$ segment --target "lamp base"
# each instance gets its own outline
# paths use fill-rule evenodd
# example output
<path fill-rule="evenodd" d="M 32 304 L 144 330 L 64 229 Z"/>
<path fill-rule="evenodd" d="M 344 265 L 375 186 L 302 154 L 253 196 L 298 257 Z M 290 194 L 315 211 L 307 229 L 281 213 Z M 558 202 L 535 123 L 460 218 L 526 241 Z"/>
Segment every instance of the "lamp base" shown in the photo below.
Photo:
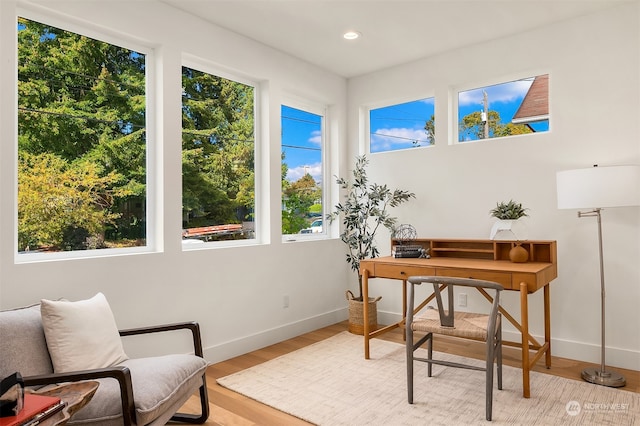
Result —
<path fill-rule="evenodd" d="M 584 380 L 592 383 L 604 386 L 613 387 L 621 387 L 625 386 L 626 382 L 625 378 L 621 375 L 615 372 L 597 369 L 598 368 L 588 368 L 583 370 L 581 375 Z"/>

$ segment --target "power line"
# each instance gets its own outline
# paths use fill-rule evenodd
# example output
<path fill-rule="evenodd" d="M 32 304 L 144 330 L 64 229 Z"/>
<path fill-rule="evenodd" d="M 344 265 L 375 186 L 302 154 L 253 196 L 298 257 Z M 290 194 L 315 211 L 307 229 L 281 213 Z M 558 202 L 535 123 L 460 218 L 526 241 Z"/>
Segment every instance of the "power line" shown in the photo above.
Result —
<path fill-rule="evenodd" d="M 404 118 L 384 117 L 376 117 L 371 120 L 372 121 L 380 121 L 384 120 L 391 121 L 403 121 L 416 122 L 420 122 L 424 121 L 425 122 L 429 121 L 428 119 L 420 118 Z"/>
<path fill-rule="evenodd" d="M 281 146 L 284 148 L 290 148 L 308 150 L 316 151 L 320 151 L 323 149 L 319 148 L 307 147 L 291 145 L 282 144 Z"/>
<path fill-rule="evenodd" d="M 280 117 L 283 119 L 287 119 L 293 121 L 301 122 L 310 124 L 319 125 L 321 124 L 318 122 L 307 120 L 293 117 L 285 116 Z"/>
<path fill-rule="evenodd" d="M 129 83 L 122 81 L 116 81 L 116 80 L 89 75 L 51 66 L 47 65 L 44 69 L 48 71 L 51 70 L 60 72 L 97 81 L 102 81 L 122 86 L 126 86 L 130 88 L 134 88 L 139 89 L 139 86 Z M 37 64 L 30 62 L 23 62 L 18 65 L 26 66 L 32 64 L 37 67 L 42 67 L 42 65 Z M 47 81 L 54 81 L 51 79 L 44 79 Z M 144 72 L 140 73 L 144 76 Z M 59 81 L 63 79 L 58 78 Z M 24 74 L 27 72 L 21 72 Z"/>
<path fill-rule="evenodd" d="M 106 124 L 123 126 L 128 126 L 132 128 L 144 129 L 147 126 L 143 125 L 139 125 L 129 121 L 119 120 L 107 120 L 86 116 L 74 115 L 66 113 L 62 113 L 51 111 L 41 110 L 29 108 L 22 107 L 18 107 L 18 110 L 29 113 L 51 115 L 60 117 L 86 121 L 91 121 Z"/>
<path fill-rule="evenodd" d="M 429 142 L 428 135 L 425 140 L 421 140 L 414 138 L 410 138 L 392 135 L 371 132 L 370 135 L 381 136 L 391 138 L 406 140 L 414 142 Z"/>
<path fill-rule="evenodd" d="M 197 133 L 197 129 L 183 129 L 182 134 L 204 138 L 211 138 L 213 137 L 218 140 L 223 141 L 231 141 L 242 142 L 255 143 L 255 139 L 243 139 L 225 136 L 220 136 L 213 133 L 205 134 L 201 133 Z"/>

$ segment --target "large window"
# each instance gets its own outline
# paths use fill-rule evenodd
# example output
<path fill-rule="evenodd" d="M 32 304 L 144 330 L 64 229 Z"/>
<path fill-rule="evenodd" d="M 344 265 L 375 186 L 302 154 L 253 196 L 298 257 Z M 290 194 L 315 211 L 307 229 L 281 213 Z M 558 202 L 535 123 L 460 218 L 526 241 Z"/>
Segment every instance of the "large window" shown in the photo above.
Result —
<path fill-rule="evenodd" d="M 434 145 L 435 139 L 434 98 L 423 99 L 369 110 L 369 119 L 370 141 L 370 153 L 399 150 Z"/>
<path fill-rule="evenodd" d="M 147 244 L 146 204 L 147 196 L 146 54 L 24 18 L 17 18 L 18 57 L 18 249 L 20 253 L 39 251 L 53 252 L 143 246 Z"/>
<path fill-rule="evenodd" d="M 310 112 L 306 109 L 295 108 L 283 104 L 281 108 L 282 182 L 282 235 L 295 234 L 317 234 L 326 233 L 326 229 L 323 225 L 323 195 L 322 186 L 324 181 L 323 174 L 323 113 L 319 111 Z"/>
<path fill-rule="evenodd" d="M 545 74 L 494 85 L 458 92 L 458 141 L 462 142 L 539 132 L 545 132 L 549 130 L 549 75 Z"/>
<path fill-rule="evenodd" d="M 184 244 L 211 241 L 246 239 L 255 238 L 254 226 L 255 220 L 255 195 L 254 154 L 255 150 L 254 109 L 254 87 L 249 85 L 187 67 L 182 67 L 182 199 L 183 221 L 182 235 Z"/>

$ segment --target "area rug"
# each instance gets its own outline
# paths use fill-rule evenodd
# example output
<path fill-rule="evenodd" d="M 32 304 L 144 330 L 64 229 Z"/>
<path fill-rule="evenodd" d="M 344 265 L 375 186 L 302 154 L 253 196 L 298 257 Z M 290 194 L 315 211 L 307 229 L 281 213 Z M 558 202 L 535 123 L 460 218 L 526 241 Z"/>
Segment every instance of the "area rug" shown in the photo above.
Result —
<path fill-rule="evenodd" d="M 371 340 L 371 360 L 363 359 L 363 337 L 344 332 L 328 339 L 234 374 L 217 379 L 222 386 L 314 424 L 359 426 L 489 424 L 485 419 L 484 372 L 434 366 L 433 378 L 427 378 L 425 363 L 416 363 L 414 398 L 414 405 L 407 404 L 405 357 L 404 345 L 377 339 Z M 493 424 L 528 425 L 627 425 L 640 424 L 640 394 L 534 372 L 531 373 L 531 399 L 522 398 L 521 369 L 503 366 L 503 390 L 494 389 Z M 435 352 L 434 357 L 455 361 L 482 362 Z"/>

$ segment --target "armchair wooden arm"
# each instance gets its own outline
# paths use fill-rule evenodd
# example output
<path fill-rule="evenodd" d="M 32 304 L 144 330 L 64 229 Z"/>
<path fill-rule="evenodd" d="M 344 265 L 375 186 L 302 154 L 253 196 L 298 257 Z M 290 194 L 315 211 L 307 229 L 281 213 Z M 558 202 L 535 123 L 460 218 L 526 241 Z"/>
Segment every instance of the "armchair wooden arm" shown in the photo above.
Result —
<path fill-rule="evenodd" d="M 124 425 L 135 424 L 135 410 L 133 392 L 130 370 L 126 367 L 120 366 L 106 368 L 76 371 L 75 372 L 59 373 L 24 377 L 25 386 L 40 386 L 65 382 L 73 382 L 106 378 L 112 378 L 118 381 L 120 390 L 123 418 Z"/>
<path fill-rule="evenodd" d="M 118 330 L 121 336 L 128 336 L 153 333 L 172 331 L 184 329 L 188 329 L 192 332 L 194 352 L 198 357 L 204 358 L 203 354 L 200 331 L 199 324 L 196 322 L 182 322 L 170 324 L 142 327 Z"/>
<path fill-rule="evenodd" d="M 193 346 L 195 355 L 204 359 L 199 324 L 196 322 L 181 322 L 162 325 L 134 328 L 119 330 L 120 336 L 130 336 L 144 334 L 172 331 L 187 329 L 191 331 L 193 340 Z M 205 422 L 209 415 L 208 395 L 206 381 L 203 381 L 203 385 L 199 388 L 199 392 L 201 404 L 201 415 L 188 414 L 184 413 L 176 413 L 172 418 L 174 421 L 197 424 L 201 424 Z"/>

